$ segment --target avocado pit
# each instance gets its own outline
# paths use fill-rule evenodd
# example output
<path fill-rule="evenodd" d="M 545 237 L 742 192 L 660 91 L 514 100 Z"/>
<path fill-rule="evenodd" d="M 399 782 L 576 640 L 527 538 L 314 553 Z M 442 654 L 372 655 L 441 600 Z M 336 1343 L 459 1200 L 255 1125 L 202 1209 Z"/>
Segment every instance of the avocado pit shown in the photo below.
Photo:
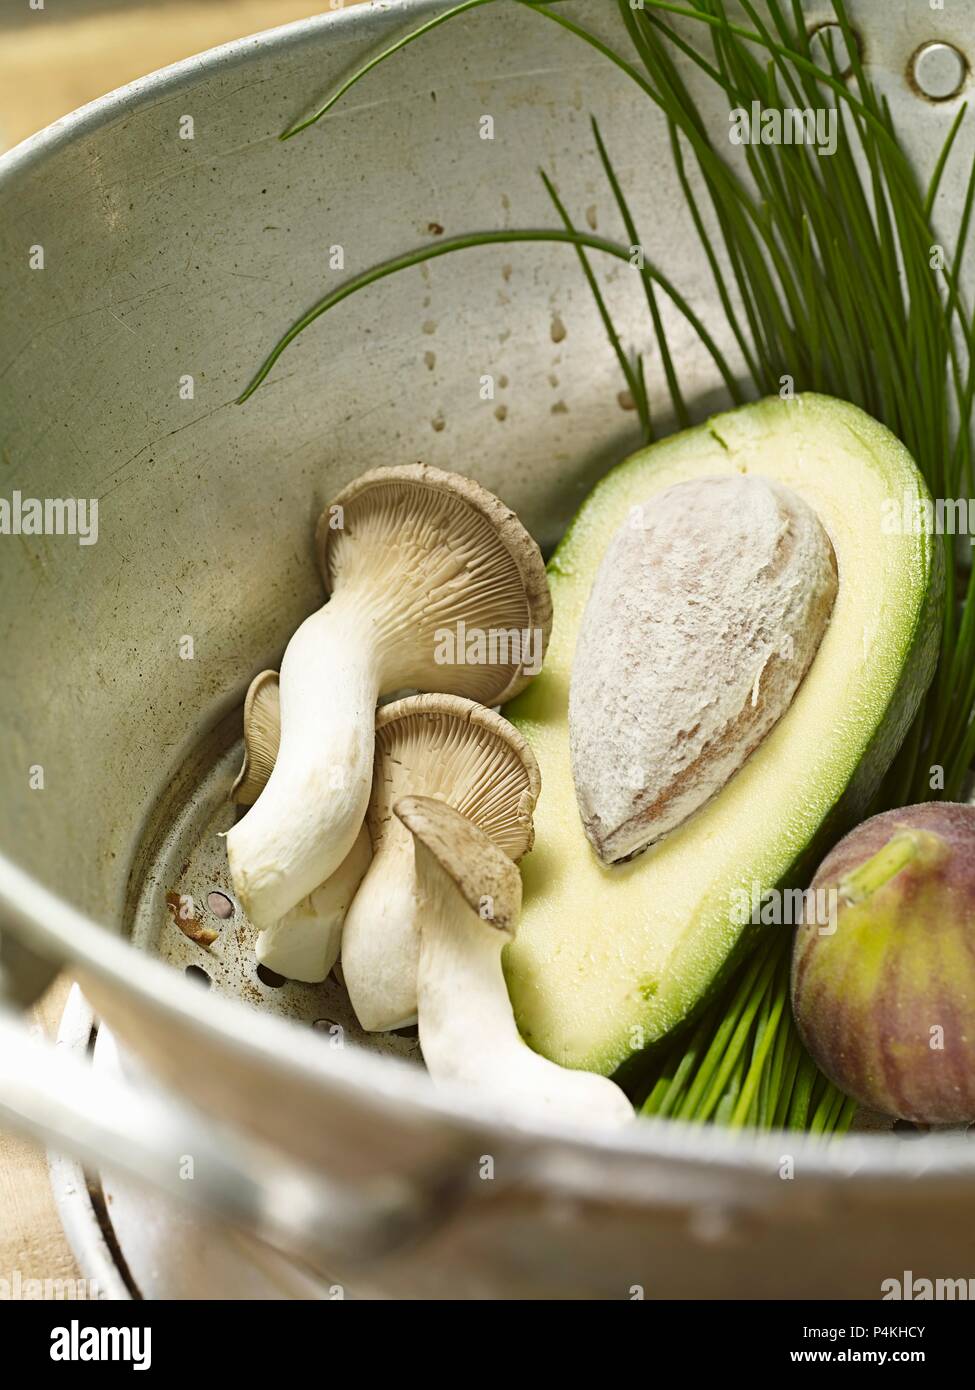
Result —
<path fill-rule="evenodd" d="M 828 535 L 812 508 L 782 483 L 764 477 L 736 474 L 693 479 L 674 485 L 632 512 L 611 540 L 597 572 L 579 630 L 570 684 L 569 715 L 571 759 L 579 810 L 588 839 L 604 864 L 632 858 L 682 823 L 723 788 L 787 710 L 823 638 L 837 593 L 837 565 Z"/>

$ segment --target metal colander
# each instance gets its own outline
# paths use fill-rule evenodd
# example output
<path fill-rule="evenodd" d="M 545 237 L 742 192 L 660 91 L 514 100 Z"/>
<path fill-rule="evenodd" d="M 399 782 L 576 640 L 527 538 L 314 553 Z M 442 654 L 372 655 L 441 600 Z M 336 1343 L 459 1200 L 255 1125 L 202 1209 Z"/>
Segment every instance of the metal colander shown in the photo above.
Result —
<path fill-rule="evenodd" d="M 588 113 L 595 110 L 664 265 L 708 314 L 714 292 L 667 154 L 667 127 L 599 56 L 517 6 L 491 5 L 407 48 L 305 137 L 281 144 L 275 136 L 380 43 L 446 7 L 442 0 L 385 0 L 238 42 L 144 79 L 57 123 L 0 160 L 0 409 L 4 490 L 41 498 L 99 498 L 99 543 L 81 547 L 71 535 L 0 537 L 3 608 L 0 767 L 0 964 L 9 1001 L 27 1003 L 64 961 L 154 1088 L 98 1073 L 38 1045 L 10 1013 L 0 1025 L 0 1111 L 6 1120 L 239 1226 L 323 1276 L 398 1296 L 573 1297 L 756 1295 L 878 1296 L 880 1281 L 908 1269 L 944 1277 L 964 1273 L 967 1231 L 975 1214 L 975 1145 L 965 1136 L 857 1136 L 837 1144 L 647 1121 L 610 1138 L 526 1123 L 430 1088 L 409 1035 L 362 1042 L 337 983 L 306 987 L 257 975 L 248 927 L 233 903 L 219 834 L 232 822 L 227 792 L 239 762 L 240 704 L 253 673 L 278 664 L 285 638 L 320 599 L 310 539 L 320 509 L 348 480 L 378 463 L 422 461 L 472 474 L 513 507 L 545 546 L 554 542 L 593 481 L 636 443 L 635 423 L 571 248 L 490 247 L 385 281 L 306 333 L 247 407 L 232 404 L 270 343 L 331 281 L 330 250 L 343 247 L 345 273 L 377 262 L 430 233 L 552 220 L 535 168 L 542 161 L 573 205 L 610 217 L 590 145 Z M 872 77 L 891 102 L 915 161 L 929 166 L 969 85 L 930 42 L 975 52 L 966 6 L 936 11 L 908 0 L 849 3 Z M 710 366 L 682 319 L 667 322 L 685 394 L 701 415 L 722 403 Z M 198 920 L 218 933 L 208 950 L 179 929 L 166 895 L 191 896 Z M 621 276 L 606 290 L 621 332 L 636 331 L 640 312 Z M 608 35 L 618 23 L 606 0 L 578 0 L 578 17 Z M 485 371 L 508 383 L 487 415 L 477 385 Z M 233 916 L 212 915 L 210 893 L 229 895 Z M 727 120 L 689 72 L 706 114 Z M 493 115 L 496 140 L 478 140 L 478 118 Z M 179 1159 L 194 1156 L 195 1181 L 179 1181 Z M 946 223 L 958 212 L 958 188 L 946 190 Z M 796 1178 L 780 1177 L 784 1144 Z"/>

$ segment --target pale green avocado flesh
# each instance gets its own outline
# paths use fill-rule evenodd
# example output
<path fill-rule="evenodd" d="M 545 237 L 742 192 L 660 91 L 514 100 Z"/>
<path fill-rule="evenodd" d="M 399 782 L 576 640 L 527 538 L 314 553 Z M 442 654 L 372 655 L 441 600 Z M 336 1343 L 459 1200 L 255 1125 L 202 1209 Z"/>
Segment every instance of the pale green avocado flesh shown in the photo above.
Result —
<path fill-rule="evenodd" d="M 901 742 L 934 670 L 939 638 L 940 548 L 935 537 L 899 525 L 928 491 L 909 453 L 885 428 L 850 404 L 808 394 L 789 401 L 770 399 L 723 415 L 643 450 L 612 470 L 585 502 L 548 566 L 556 617 L 543 673 L 505 711 L 529 740 L 541 767 L 542 789 L 535 816 L 536 847 L 523 862 L 524 906 L 516 940 L 506 949 L 506 974 L 520 1030 L 533 1048 L 563 1065 L 610 1074 L 686 1020 L 724 975 L 747 931 L 734 890 L 760 891 L 792 881 L 809 867 L 809 856 L 859 818 Z M 605 867 L 591 849 L 578 814 L 569 754 L 568 694 L 576 636 L 592 583 L 609 540 L 633 509 L 679 481 L 737 471 L 773 478 L 793 489 L 814 508 L 830 536 L 838 563 L 839 589 L 828 631 L 790 708 L 725 788 L 661 842 L 630 863 Z"/>

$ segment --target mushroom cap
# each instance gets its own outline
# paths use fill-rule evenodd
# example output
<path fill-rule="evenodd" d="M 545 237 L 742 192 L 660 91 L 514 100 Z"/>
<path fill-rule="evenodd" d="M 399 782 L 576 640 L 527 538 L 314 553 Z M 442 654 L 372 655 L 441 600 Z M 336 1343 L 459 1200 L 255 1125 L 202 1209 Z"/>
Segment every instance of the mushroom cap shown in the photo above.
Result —
<path fill-rule="evenodd" d="M 373 788 L 366 818 L 375 851 L 390 830 L 397 801 L 420 793 L 450 805 L 487 835 L 509 859 L 516 861 L 531 849 L 533 841 L 533 812 L 540 790 L 540 774 L 533 753 L 520 733 L 498 713 L 463 698 L 450 695 L 418 695 L 388 704 L 377 711 Z"/>
<path fill-rule="evenodd" d="M 375 468 L 349 484 L 320 517 L 316 533 L 316 550 L 325 588 L 330 594 L 349 585 L 371 596 L 362 615 L 383 645 L 388 689 L 440 690 L 448 685 L 452 692 L 489 705 L 503 703 L 519 692 L 538 671 L 551 633 L 552 606 L 544 564 L 538 546 L 512 511 L 474 480 L 422 464 Z M 484 634 L 486 660 L 437 661 L 445 631 L 457 633 L 462 622 L 469 633 Z"/>
<path fill-rule="evenodd" d="M 407 796 L 398 800 L 393 808 L 396 816 L 433 857 L 453 883 L 474 913 L 489 926 L 510 935 L 514 934 L 521 905 L 521 877 L 516 865 L 482 830 L 454 808 L 441 801 L 424 796 Z"/>
<path fill-rule="evenodd" d="M 243 714 L 244 754 L 242 765 L 231 789 L 231 800 L 246 806 L 254 804 L 271 774 L 277 756 L 280 740 L 280 701 L 278 672 L 266 669 L 258 674 L 251 683 L 245 698 Z"/>

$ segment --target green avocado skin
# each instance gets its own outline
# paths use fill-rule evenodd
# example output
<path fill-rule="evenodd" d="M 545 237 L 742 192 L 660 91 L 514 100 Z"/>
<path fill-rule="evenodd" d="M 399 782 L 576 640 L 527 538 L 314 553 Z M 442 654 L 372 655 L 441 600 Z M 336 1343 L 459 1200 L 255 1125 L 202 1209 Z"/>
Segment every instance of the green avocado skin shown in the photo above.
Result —
<path fill-rule="evenodd" d="M 855 771 L 825 819 L 777 883 L 768 887 L 782 889 L 807 886 L 819 863 L 830 847 L 862 820 L 905 739 L 935 673 L 940 648 L 944 602 L 944 552 L 937 536 L 923 537 L 927 573 L 926 597 L 917 615 L 908 652 L 902 664 L 898 683 Z M 616 1081 L 627 1089 L 637 1089 L 653 1055 L 693 1023 L 767 928 L 748 925 L 715 974 L 709 988 L 676 1028 L 608 1068 Z M 864 447 L 889 445 L 891 437 L 886 428 L 850 404 L 807 393 L 801 399 L 814 408 L 824 407 L 848 414 L 847 427 L 874 438 L 864 438 Z M 779 414 L 783 402 L 774 396 L 710 418 L 697 429 L 718 435 L 727 420 L 749 414 L 761 419 L 764 413 Z M 554 576 L 560 574 L 560 554 L 598 489 L 608 481 L 612 473 L 589 494 L 549 561 L 548 570 Z M 530 703 L 532 687 L 504 711 L 517 725 L 520 702 Z M 930 492 L 918 473 L 918 486 L 924 496 L 930 498 Z M 616 466 L 624 470 L 638 455 Z"/>
<path fill-rule="evenodd" d="M 875 731 L 850 782 L 806 850 L 797 858 L 781 886 L 799 886 L 808 883 L 825 851 L 863 819 L 887 772 L 905 740 L 935 673 L 940 649 L 944 607 L 944 561 L 942 546 L 933 540 L 929 547 L 930 576 L 924 605 L 918 617 L 910 650 L 886 712 Z"/>

